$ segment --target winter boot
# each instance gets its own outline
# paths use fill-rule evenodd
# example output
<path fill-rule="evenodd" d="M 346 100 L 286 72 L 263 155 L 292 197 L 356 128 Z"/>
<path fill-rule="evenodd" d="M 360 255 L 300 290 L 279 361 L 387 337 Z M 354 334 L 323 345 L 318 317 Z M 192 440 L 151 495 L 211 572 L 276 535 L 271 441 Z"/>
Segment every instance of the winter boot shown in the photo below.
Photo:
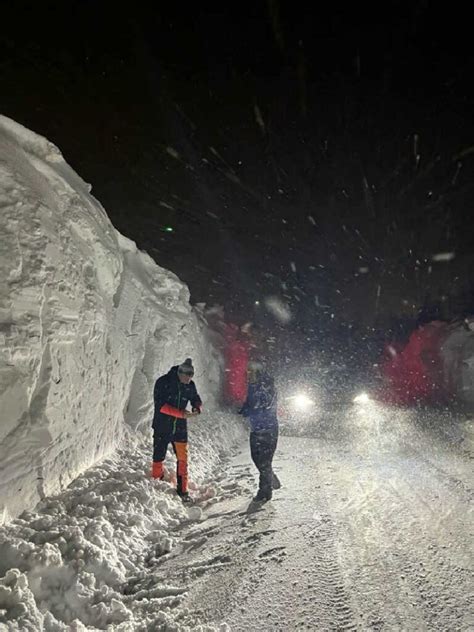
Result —
<path fill-rule="evenodd" d="M 164 477 L 163 461 L 153 461 L 152 466 L 152 478 L 162 480 Z"/>
<path fill-rule="evenodd" d="M 178 495 L 181 499 L 183 503 L 192 503 L 193 501 L 192 497 L 190 496 L 189 492 L 180 492 L 178 491 L 177 493 Z"/>
<path fill-rule="evenodd" d="M 266 502 L 272 499 L 272 493 L 271 491 L 265 492 L 261 490 L 259 490 L 256 495 L 253 499 L 254 502 Z"/>
<path fill-rule="evenodd" d="M 277 490 L 281 488 L 281 483 L 275 472 L 273 472 L 272 477 L 272 488 L 273 490 Z"/>

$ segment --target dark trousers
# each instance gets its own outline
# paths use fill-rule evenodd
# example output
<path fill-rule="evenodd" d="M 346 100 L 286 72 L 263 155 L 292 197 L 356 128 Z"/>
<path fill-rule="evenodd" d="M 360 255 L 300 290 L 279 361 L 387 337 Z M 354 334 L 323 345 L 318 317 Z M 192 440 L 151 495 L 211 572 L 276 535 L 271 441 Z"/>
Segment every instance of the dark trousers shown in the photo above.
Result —
<path fill-rule="evenodd" d="M 272 465 L 273 457 L 277 446 L 278 438 L 278 430 L 268 430 L 264 431 L 250 432 L 250 447 L 252 459 L 260 474 L 259 479 L 259 493 L 271 499 L 272 493 L 273 472 Z"/>

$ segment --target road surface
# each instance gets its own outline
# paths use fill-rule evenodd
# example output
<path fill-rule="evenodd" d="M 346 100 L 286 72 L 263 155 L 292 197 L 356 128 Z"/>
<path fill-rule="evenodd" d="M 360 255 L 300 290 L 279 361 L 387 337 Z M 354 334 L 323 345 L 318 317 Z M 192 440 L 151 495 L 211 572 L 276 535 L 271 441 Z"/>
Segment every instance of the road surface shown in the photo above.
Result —
<path fill-rule="evenodd" d="M 181 528 L 178 546 L 158 561 L 153 573 L 162 575 L 164 582 L 186 586 L 186 593 L 176 613 L 179 624 L 224 624 L 223 628 L 237 631 L 286 630 L 474 630 L 474 534 L 473 491 L 474 485 L 472 444 L 464 438 L 457 421 L 449 414 L 426 414 L 388 409 L 373 403 L 364 407 L 352 406 L 307 424 L 301 436 L 281 436 L 274 466 L 284 485 L 271 502 L 257 507 L 249 502 L 255 487 L 255 471 L 245 448 L 227 467 L 220 484 L 229 489 L 230 498 L 204 509 L 205 520 Z"/>

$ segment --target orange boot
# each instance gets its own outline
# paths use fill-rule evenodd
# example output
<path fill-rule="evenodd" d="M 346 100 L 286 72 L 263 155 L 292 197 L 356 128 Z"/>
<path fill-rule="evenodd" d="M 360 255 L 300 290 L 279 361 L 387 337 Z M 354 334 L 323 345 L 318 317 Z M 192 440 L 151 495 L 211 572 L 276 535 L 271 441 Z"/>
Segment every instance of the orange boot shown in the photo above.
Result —
<path fill-rule="evenodd" d="M 158 479 L 162 480 L 164 478 L 163 461 L 153 461 L 152 466 L 152 478 L 154 479 Z"/>

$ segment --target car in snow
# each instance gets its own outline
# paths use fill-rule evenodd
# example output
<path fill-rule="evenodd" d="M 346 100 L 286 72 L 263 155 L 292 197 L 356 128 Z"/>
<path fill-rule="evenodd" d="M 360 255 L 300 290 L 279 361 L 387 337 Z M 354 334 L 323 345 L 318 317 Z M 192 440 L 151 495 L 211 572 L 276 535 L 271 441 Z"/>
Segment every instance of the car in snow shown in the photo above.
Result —
<path fill-rule="evenodd" d="M 370 405 L 373 400 L 371 393 L 375 391 L 375 379 L 362 378 L 344 367 L 337 366 L 313 372 L 310 380 L 302 376 L 288 376 L 277 381 L 279 398 L 278 415 L 281 429 L 284 434 L 299 435 L 316 434 L 338 426 L 341 418 L 355 409 L 359 409 Z"/>

